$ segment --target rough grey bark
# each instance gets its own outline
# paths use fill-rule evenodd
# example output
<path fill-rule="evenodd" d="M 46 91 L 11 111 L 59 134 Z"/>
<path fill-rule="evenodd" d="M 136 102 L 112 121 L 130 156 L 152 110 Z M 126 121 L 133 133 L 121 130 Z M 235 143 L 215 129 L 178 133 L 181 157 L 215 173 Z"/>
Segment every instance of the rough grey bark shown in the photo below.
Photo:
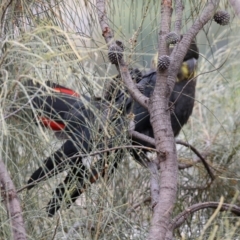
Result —
<path fill-rule="evenodd" d="M 173 207 L 176 200 L 178 168 L 177 157 L 174 135 L 172 130 L 170 116 L 170 111 L 167 111 L 170 94 L 168 83 L 167 81 L 168 77 L 168 70 L 157 72 L 157 79 L 155 88 L 152 96 L 149 101 L 149 109 L 151 122 L 154 132 L 157 151 L 165 153 L 163 154 L 158 154 L 158 163 L 160 166 L 160 184 L 159 195 L 156 206 L 153 209 L 153 215 L 149 235 L 149 240 L 161 239 L 165 239 Z M 170 32 L 172 8 L 172 0 L 162 0 L 161 5 L 161 16 L 158 46 L 159 51 L 158 52 L 159 57 L 163 55 L 169 55 L 169 49 L 164 37 Z"/>
<path fill-rule="evenodd" d="M 176 13 L 175 28 L 175 32 L 179 35 L 180 35 L 182 24 L 183 9 L 184 9 L 182 2 L 182 0 L 175 0 L 175 9 Z"/>
<path fill-rule="evenodd" d="M 1 196 L 3 197 L 5 205 L 9 215 L 9 219 L 10 219 L 13 238 L 15 240 L 23 240 L 27 239 L 24 225 L 24 221 L 22 215 L 22 211 L 19 199 L 18 198 L 15 187 L 2 160 L 0 160 L 0 178 L 1 192 Z"/>
<path fill-rule="evenodd" d="M 148 168 L 150 172 L 150 183 L 151 199 L 151 203 L 153 209 L 158 202 L 159 196 L 159 188 L 160 190 L 159 181 L 160 183 L 159 178 L 158 169 L 155 159 L 152 163 L 151 161 L 148 165 Z"/>
<path fill-rule="evenodd" d="M 171 55 L 171 61 L 169 71 L 159 72 L 157 74 L 157 81 L 153 95 L 149 101 L 149 110 L 151 118 L 151 123 L 153 127 L 156 145 L 156 148 L 159 153 L 163 152 L 166 154 L 158 154 L 158 163 L 160 166 L 160 190 L 158 202 L 154 209 L 149 235 L 149 240 L 166 239 L 171 216 L 175 201 L 176 201 L 178 167 L 176 150 L 174 138 L 171 126 L 170 113 L 168 110 L 168 100 L 174 86 L 176 77 L 188 48 L 192 40 L 208 21 L 210 20 L 214 13 L 219 1 L 210 0 L 200 16 L 180 42 L 174 49 Z M 168 54 L 168 47 L 165 41 L 165 37 L 170 30 L 171 15 L 172 7 L 172 0 L 162 0 L 161 7 L 161 19 L 159 37 L 159 56 L 166 55 Z"/>

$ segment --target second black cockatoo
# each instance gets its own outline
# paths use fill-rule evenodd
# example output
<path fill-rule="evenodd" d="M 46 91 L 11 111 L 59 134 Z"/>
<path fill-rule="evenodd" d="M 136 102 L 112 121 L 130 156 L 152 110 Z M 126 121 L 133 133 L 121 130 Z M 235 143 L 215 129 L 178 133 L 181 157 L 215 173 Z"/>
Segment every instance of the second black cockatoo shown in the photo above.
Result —
<path fill-rule="evenodd" d="M 170 97 L 169 105 L 173 108 L 171 115 L 171 122 L 174 135 L 176 137 L 179 133 L 182 128 L 187 122 L 192 112 L 194 105 L 196 82 L 196 73 L 197 61 L 199 57 L 199 51 L 195 41 L 193 41 L 185 57 L 180 70 L 177 76 L 176 82 L 172 93 Z M 135 124 L 135 131 L 146 135 L 150 137 L 154 137 L 153 130 L 150 121 L 150 116 L 148 110 L 132 99 L 125 102 L 129 105 L 125 107 L 127 113 L 132 112 L 135 116 L 134 120 Z M 138 82 L 138 86 L 141 90 L 141 91 L 145 96 L 150 97 L 153 92 L 156 82 L 156 73 L 157 72 L 153 71 L 141 77 L 143 78 Z M 146 146 L 154 148 L 151 144 L 138 139 L 132 138 L 134 144 Z M 136 160 L 141 161 L 139 158 L 140 156 L 134 149 L 133 152 Z"/>

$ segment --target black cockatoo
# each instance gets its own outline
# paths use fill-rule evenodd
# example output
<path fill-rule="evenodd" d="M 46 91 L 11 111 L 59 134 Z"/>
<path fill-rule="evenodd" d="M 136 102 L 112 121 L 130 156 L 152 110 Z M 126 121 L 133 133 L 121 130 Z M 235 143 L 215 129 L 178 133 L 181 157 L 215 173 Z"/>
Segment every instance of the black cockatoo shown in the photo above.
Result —
<path fill-rule="evenodd" d="M 170 97 L 169 105 L 174 108 L 171 114 L 171 121 L 173 132 L 175 137 L 179 134 L 181 129 L 187 122 L 192 112 L 194 105 L 196 82 L 196 73 L 197 61 L 199 57 L 199 51 L 195 41 L 193 41 L 185 57 L 180 70 L 177 76 L 176 82 L 172 93 Z M 154 137 L 149 115 L 148 110 L 130 98 L 130 100 L 126 101 L 127 106 L 125 106 L 126 112 L 128 113 L 132 111 L 135 117 L 134 119 L 135 125 L 135 131 L 146 135 L 150 137 Z M 137 84 L 138 87 L 145 96 L 150 97 L 153 92 L 155 86 L 156 80 L 156 71 L 151 71 L 151 72 L 143 76 L 141 80 Z M 138 139 L 132 138 L 134 144 L 146 146 L 154 148 L 151 144 Z M 141 161 L 139 158 L 141 156 L 135 151 L 137 150 L 132 150 L 136 160 Z"/>
<path fill-rule="evenodd" d="M 47 87 L 42 87 L 38 84 L 34 85 L 32 81 L 28 81 L 28 91 L 32 98 L 32 105 L 34 108 L 33 114 L 38 122 L 44 126 L 51 129 L 66 139 L 65 143 L 55 152 L 44 161 L 43 166 L 36 170 L 29 179 L 28 184 L 34 183 L 27 188 L 30 189 L 40 181 L 53 176 L 67 169 L 68 174 L 63 183 L 59 185 L 53 193 L 53 198 L 49 203 L 47 209 L 49 216 L 53 216 L 60 206 L 60 203 L 63 197 L 68 205 L 80 195 L 86 186 L 87 182 L 92 183 L 96 181 L 99 176 L 103 176 L 107 173 L 104 164 L 103 154 L 98 156 L 100 159 L 94 166 L 88 167 L 83 162 L 81 155 L 86 154 L 94 150 L 100 150 L 117 146 L 121 143 L 121 136 L 124 137 L 125 122 L 121 115 L 121 109 L 124 104 L 121 97 L 114 106 L 103 99 L 93 100 L 86 96 L 78 94 L 72 90 L 55 83 L 47 82 Z M 107 174 L 110 175 L 117 166 L 118 162 L 116 161 L 109 165 Z M 119 150 L 117 154 L 122 154 L 117 160 L 123 157 L 123 151 Z M 69 195 L 69 201 L 68 199 L 65 195 Z M 106 154 L 110 154 L 108 151 Z"/>
<path fill-rule="evenodd" d="M 64 170 L 69 166 L 68 174 L 63 183 L 59 185 L 53 193 L 53 198 L 49 203 L 47 209 L 49 216 L 53 216 L 60 207 L 61 202 L 64 198 L 69 207 L 83 191 L 86 187 L 87 182 L 94 183 L 101 174 L 102 177 L 105 173 L 101 155 L 97 167 L 87 167 L 83 163 L 81 155 L 92 151 L 92 146 L 95 145 L 97 149 L 109 148 L 117 145 L 117 141 L 124 131 L 126 124 L 125 114 L 132 112 L 135 117 L 135 130 L 154 138 L 148 111 L 130 97 L 123 91 L 117 91 L 112 100 L 110 93 L 107 98 L 96 101 L 91 101 L 88 97 L 80 96 L 72 90 L 56 84 L 51 84 L 50 82 L 46 84 L 52 87 L 54 91 L 58 93 L 53 96 L 37 94 L 33 98 L 33 105 L 38 113 L 37 117 L 44 126 L 49 127 L 55 131 L 60 131 L 65 133 L 66 141 L 59 149 L 45 160 L 42 166 L 33 173 L 28 182 L 30 189 L 40 181 L 53 176 Z M 182 127 L 188 120 L 193 110 L 196 84 L 195 73 L 197 60 L 199 55 L 197 45 L 193 42 L 185 57 L 170 99 L 170 104 L 173 104 L 173 111 L 171 115 L 171 120 L 174 136 L 178 135 Z M 156 72 L 153 71 L 137 79 L 137 84 L 141 89 L 143 94 L 148 97 L 152 94 L 156 80 Z M 150 146 L 150 144 L 137 139 L 132 139 L 134 145 L 139 145 Z M 104 124 L 111 126 L 111 137 L 104 133 Z M 137 160 L 141 162 L 139 155 L 135 149 L 131 151 Z M 120 149 L 117 153 L 121 155 L 117 157 L 118 161 L 123 157 L 123 153 Z M 111 171 L 118 166 L 117 160 L 112 166 Z M 36 85 L 35 87 L 41 92 L 46 90 Z M 107 141 L 107 146 L 102 143 Z"/>

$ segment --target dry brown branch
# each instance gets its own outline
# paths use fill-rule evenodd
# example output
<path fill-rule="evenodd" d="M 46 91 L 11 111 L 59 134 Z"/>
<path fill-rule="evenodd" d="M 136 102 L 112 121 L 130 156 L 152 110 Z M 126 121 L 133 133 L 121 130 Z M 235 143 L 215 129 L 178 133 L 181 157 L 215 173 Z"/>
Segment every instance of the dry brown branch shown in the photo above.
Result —
<path fill-rule="evenodd" d="M 11 224 L 13 239 L 16 240 L 23 240 L 27 239 L 22 215 L 22 211 L 19 199 L 18 198 L 16 190 L 14 185 L 3 162 L 4 161 L 0 160 L 0 176 L 1 192 L 1 196 L 3 196 L 4 202 L 9 215 L 9 217 Z"/>

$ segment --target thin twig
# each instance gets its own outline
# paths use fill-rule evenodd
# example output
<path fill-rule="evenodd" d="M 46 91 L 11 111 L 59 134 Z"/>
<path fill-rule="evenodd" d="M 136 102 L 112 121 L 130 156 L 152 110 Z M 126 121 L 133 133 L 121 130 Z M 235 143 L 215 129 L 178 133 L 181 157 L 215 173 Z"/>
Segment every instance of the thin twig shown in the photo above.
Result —
<path fill-rule="evenodd" d="M 54 233 L 52 237 L 52 240 L 54 240 L 55 237 L 57 233 L 57 229 L 59 225 L 60 217 L 58 217 L 57 220 L 56 227 L 55 225 Z"/>
<path fill-rule="evenodd" d="M 145 198 L 141 201 L 137 203 L 132 206 L 131 207 L 128 211 L 130 212 L 136 209 L 141 206 L 141 205 L 151 201 L 151 197 L 149 196 Z"/>
<path fill-rule="evenodd" d="M 206 161 L 198 151 L 196 148 L 195 148 L 190 144 L 180 140 L 176 140 L 176 143 L 190 148 L 191 150 L 192 151 L 199 157 L 208 173 L 212 180 L 216 179 L 215 178 L 215 177 L 209 166 L 209 165 Z"/>
<path fill-rule="evenodd" d="M 103 153 L 117 150 L 124 149 L 135 149 L 135 148 L 139 149 L 143 149 L 149 151 L 157 152 L 157 150 L 153 148 L 143 146 L 133 145 L 128 145 L 124 146 L 114 147 L 98 151 L 94 152 L 95 153 L 85 154 L 81 154 L 79 155 L 77 154 L 72 157 L 68 158 L 69 159 L 77 157 L 82 157 L 82 158 L 84 157 L 93 156 Z"/>
<path fill-rule="evenodd" d="M 195 204 L 189 207 L 184 211 L 176 216 L 172 221 L 170 225 L 172 226 L 170 228 L 173 230 L 181 226 L 187 218 L 190 215 L 200 210 L 208 208 L 212 208 L 214 209 L 218 208 L 219 204 L 219 202 L 203 202 L 205 203 L 201 203 Z M 238 216 L 240 216 L 240 207 L 236 205 L 231 204 L 223 203 L 220 209 L 220 211 L 228 211 Z"/>

